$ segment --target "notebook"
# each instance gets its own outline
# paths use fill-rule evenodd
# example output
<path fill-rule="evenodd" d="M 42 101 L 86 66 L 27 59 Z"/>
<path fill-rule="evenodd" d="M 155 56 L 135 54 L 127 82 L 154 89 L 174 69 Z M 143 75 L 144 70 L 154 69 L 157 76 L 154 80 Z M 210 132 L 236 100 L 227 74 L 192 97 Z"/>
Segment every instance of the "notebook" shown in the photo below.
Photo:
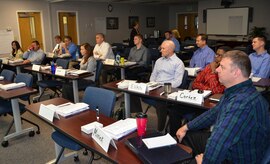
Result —
<path fill-rule="evenodd" d="M 135 138 L 130 138 L 126 140 L 125 144 L 136 154 L 143 163 L 155 164 L 174 163 L 178 163 L 190 161 L 192 157 L 191 154 L 189 154 L 176 144 L 177 145 L 173 145 L 162 147 L 152 149 L 148 149 L 144 143 L 143 144 L 142 138 L 138 137 L 133 137 Z M 161 136 L 162 134 L 156 132 L 146 136 L 145 138 L 152 137 Z"/>

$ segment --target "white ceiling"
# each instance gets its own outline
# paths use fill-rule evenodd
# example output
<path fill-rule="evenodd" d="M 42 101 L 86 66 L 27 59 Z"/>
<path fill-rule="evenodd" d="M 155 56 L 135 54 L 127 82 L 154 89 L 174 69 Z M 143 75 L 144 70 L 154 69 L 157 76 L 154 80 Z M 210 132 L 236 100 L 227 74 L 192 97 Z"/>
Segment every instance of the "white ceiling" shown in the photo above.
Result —
<path fill-rule="evenodd" d="M 73 1 L 78 1 L 93 2 L 110 3 L 120 3 L 137 4 L 176 4 L 187 3 L 198 2 L 198 0 L 46 0 L 52 3 L 62 2 Z"/>

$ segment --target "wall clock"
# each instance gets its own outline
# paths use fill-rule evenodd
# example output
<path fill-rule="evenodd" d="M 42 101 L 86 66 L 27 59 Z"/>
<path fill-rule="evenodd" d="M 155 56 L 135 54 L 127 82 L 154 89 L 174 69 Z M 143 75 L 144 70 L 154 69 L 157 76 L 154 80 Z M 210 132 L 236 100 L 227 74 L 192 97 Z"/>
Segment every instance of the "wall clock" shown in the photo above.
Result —
<path fill-rule="evenodd" d="M 107 8 L 109 12 L 112 12 L 113 11 L 113 7 L 110 3 Z"/>

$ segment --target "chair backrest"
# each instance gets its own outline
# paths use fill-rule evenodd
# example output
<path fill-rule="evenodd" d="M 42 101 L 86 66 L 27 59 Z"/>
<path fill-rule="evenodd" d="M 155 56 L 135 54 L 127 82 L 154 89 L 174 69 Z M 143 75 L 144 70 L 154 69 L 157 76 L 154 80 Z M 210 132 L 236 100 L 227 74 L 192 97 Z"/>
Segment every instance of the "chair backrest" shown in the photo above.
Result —
<path fill-rule="evenodd" d="M 98 62 L 96 64 L 96 68 L 95 81 L 96 85 L 99 85 L 99 77 L 100 77 L 103 66 L 103 63 L 99 60 L 95 61 Z"/>
<path fill-rule="evenodd" d="M 102 88 L 92 87 L 87 87 L 82 101 L 88 104 L 89 104 L 90 109 L 94 110 L 97 106 L 99 109 L 100 113 L 101 113 L 106 116 L 111 117 L 115 105 L 116 95 L 113 91 L 107 90 Z"/>
<path fill-rule="evenodd" d="M 25 86 L 32 87 L 33 83 L 33 76 L 31 74 L 25 73 L 20 73 L 18 74 L 17 74 L 14 81 L 16 83 L 23 82 L 27 85 Z M 28 101 L 30 105 L 30 95 L 27 95 L 25 96 L 19 98 L 23 100 L 28 100 Z"/>
<path fill-rule="evenodd" d="M 186 70 L 184 70 L 184 73 L 181 85 L 177 88 L 185 89 L 188 89 L 189 85 L 188 75 L 188 71 Z"/>
<path fill-rule="evenodd" d="M 11 82 L 13 81 L 15 76 L 15 72 L 14 72 L 10 70 L 4 69 L 3 71 L 2 69 L 1 76 L 2 76 L 5 78 L 3 79 Z"/>
<path fill-rule="evenodd" d="M 69 60 L 67 59 L 57 59 L 56 62 L 57 66 L 61 66 L 63 69 L 67 69 L 69 65 Z"/>

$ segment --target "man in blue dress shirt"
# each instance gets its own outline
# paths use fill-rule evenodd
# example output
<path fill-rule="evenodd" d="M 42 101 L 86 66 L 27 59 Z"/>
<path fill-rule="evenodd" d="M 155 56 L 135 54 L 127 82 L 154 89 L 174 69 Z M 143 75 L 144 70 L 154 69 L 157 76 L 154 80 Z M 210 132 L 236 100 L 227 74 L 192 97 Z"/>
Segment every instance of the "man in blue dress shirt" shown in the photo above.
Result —
<path fill-rule="evenodd" d="M 171 31 L 166 31 L 164 35 L 165 35 L 165 40 L 172 40 L 175 46 L 174 52 L 177 53 L 181 52 L 180 51 L 180 44 L 178 40 L 174 37 L 173 36 Z"/>
<path fill-rule="evenodd" d="M 215 53 L 212 49 L 208 47 L 207 43 L 207 39 L 208 39 L 207 35 L 203 34 L 198 34 L 196 38 L 196 43 L 198 47 L 198 48 L 194 53 L 190 61 L 190 67 L 194 68 L 195 67 L 201 67 L 199 68 L 204 69 L 206 65 L 207 65 L 214 61 Z"/>
<path fill-rule="evenodd" d="M 62 44 L 62 53 L 60 54 L 69 54 L 72 58 L 73 59 L 75 60 L 76 58 L 77 45 L 76 45 L 72 42 L 72 38 L 69 36 L 65 36 L 64 40 L 64 44 Z"/>
<path fill-rule="evenodd" d="M 255 52 L 250 54 L 249 57 L 251 61 L 252 69 L 252 73 L 254 77 L 267 78 L 269 78 L 270 76 L 270 56 L 265 49 L 266 40 L 267 40 L 265 36 L 257 36 L 253 38 L 252 42 L 253 50 L 257 51 Z"/>

